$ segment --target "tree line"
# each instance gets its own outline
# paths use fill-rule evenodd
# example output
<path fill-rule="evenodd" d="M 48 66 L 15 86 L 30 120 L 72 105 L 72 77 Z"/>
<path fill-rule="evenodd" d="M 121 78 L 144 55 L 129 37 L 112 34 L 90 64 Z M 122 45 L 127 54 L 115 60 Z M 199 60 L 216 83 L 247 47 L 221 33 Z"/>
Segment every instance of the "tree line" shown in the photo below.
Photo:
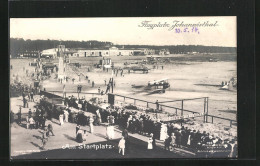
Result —
<path fill-rule="evenodd" d="M 59 45 L 65 45 L 66 48 L 80 48 L 84 49 L 103 48 L 108 48 L 112 46 L 116 46 L 116 47 L 120 48 L 124 47 L 125 49 L 130 48 L 147 48 L 157 50 L 163 49 L 167 49 L 172 53 L 174 54 L 179 53 L 196 52 L 205 53 L 236 53 L 236 48 L 234 47 L 220 47 L 212 46 L 190 45 L 172 45 L 162 46 L 140 45 L 115 45 L 111 42 L 105 41 L 98 41 L 94 40 L 88 41 L 69 41 L 49 40 L 25 40 L 22 38 L 10 38 L 10 53 L 13 57 L 17 57 L 19 53 L 34 51 L 41 51 L 46 49 L 55 48 Z"/>

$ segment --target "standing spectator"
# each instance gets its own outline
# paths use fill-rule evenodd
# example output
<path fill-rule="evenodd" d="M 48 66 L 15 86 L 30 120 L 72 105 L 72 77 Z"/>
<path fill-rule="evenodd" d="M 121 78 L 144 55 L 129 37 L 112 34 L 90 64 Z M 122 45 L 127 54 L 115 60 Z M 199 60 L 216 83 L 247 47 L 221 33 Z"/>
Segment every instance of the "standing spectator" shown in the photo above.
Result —
<path fill-rule="evenodd" d="M 29 120 L 29 116 L 27 114 L 26 119 L 26 129 L 29 129 L 29 124 L 30 126 Z"/>
<path fill-rule="evenodd" d="M 38 129 L 40 125 L 40 118 L 41 118 L 39 114 L 34 117 L 35 121 L 35 128 Z"/>
<path fill-rule="evenodd" d="M 149 139 L 148 137 L 148 141 L 147 144 L 148 142 L 147 149 L 153 149 L 153 134 L 151 132 Z"/>
<path fill-rule="evenodd" d="M 25 97 L 25 107 L 28 108 L 28 101 Z"/>
<path fill-rule="evenodd" d="M 156 102 L 156 109 L 159 110 L 159 103 L 157 99 Z"/>
<path fill-rule="evenodd" d="M 89 120 L 90 129 L 90 133 L 94 133 L 94 128 L 93 124 L 94 120 L 92 116 L 91 116 Z"/>
<path fill-rule="evenodd" d="M 28 96 L 28 101 L 30 102 L 31 101 L 31 97 L 29 92 L 27 96 Z"/>
<path fill-rule="evenodd" d="M 104 90 L 101 90 L 101 96 L 104 95 Z"/>
<path fill-rule="evenodd" d="M 28 114 L 30 119 L 31 115 L 32 117 L 32 112 L 30 108 Z"/>
<path fill-rule="evenodd" d="M 34 102 L 34 94 L 32 90 L 30 94 L 31 100 L 32 101 Z"/>
<path fill-rule="evenodd" d="M 97 123 L 99 126 L 102 122 L 101 115 L 99 109 L 96 111 L 97 119 Z"/>
<path fill-rule="evenodd" d="M 106 80 L 104 80 L 105 84 L 106 86 Z"/>
<path fill-rule="evenodd" d="M 23 106 L 25 109 L 26 105 L 26 99 L 27 98 L 23 97 Z"/>
<path fill-rule="evenodd" d="M 110 84 L 107 84 L 107 88 L 105 93 L 108 94 L 106 93 L 110 92 Z"/>
<path fill-rule="evenodd" d="M 41 126 L 44 130 L 45 127 L 46 119 L 44 115 L 40 116 L 42 117 L 41 122 Z"/>
<path fill-rule="evenodd" d="M 98 93 L 100 94 L 101 90 L 100 91 L 100 86 L 98 89 Z"/>
<path fill-rule="evenodd" d="M 181 143 L 182 135 L 180 130 L 179 130 L 175 133 L 176 135 L 176 147 L 180 148 Z"/>
<path fill-rule="evenodd" d="M 170 143 L 171 139 L 170 141 L 171 136 L 170 138 L 167 134 L 166 137 L 166 138 L 164 142 L 164 146 L 165 150 L 169 150 Z"/>
<path fill-rule="evenodd" d="M 195 136 L 196 130 L 192 130 L 190 136 L 190 145 L 192 149 L 195 149 L 196 141 Z"/>
<path fill-rule="evenodd" d="M 31 116 L 29 119 L 30 129 L 33 129 L 34 127 L 34 123 L 35 123 L 33 118 Z"/>
<path fill-rule="evenodd" d="M 95 84 L 93 80 L 92 82 L 92 86 L 93 88 Z"/>
<path fill-rule="evenodd" d="M 152 143 L 153 149 L 157 148 L 156 147 L 156 142 L 155 137 L 153 133 L 151 133 L 152 139 L 153 140 Z"/>
<path fill-rule="evenodd" d="M 119 149 L 119 155 L 121 152 L 122 150 L 122 155 L 124 155 L 125 149 L 125 140 L 123 136 L 122 137 L 120 140 L 118 145 Z"/>
<path fill-rule="evenodd" d="M 172 133 L 170 139 L 170 147 L 171 145 L 170 151 L 173 151 L 175 146 L 176 146 L 176 138 L 174 133 Z"/>
<path fill-rule="evenodd" d="M 45 129 L 42 135 L 42 148 L 44 151 L 45 147 L 45 146 L 48 140 L 47 131 L 47 129 Z"/>
<path fill-rule="evenodd" d="M 21 113 L 22 115 L 21 110 L 22 108 L 20 106 L 19 111 L 17 114 L 18 116 L 18 124 L 21 124 Z"/>
<path fill-rule="evenodd" d="M 80 128 L 81 128 L 79 124 L 77 124 L 76 129 L 76 136 L 78 131 Z"/>
<path fill-rule="evenodd" d="M 49 124 L 48 125 L 48 132 L 53 134 L 51 135 L 54 136 L 55 136 L 53 132 L 53 127 L 51 123 Z"/>
<path fill-rule="evenodd" d="M 60 125 L 63 125 L 63 121 L 64 117 L 62 112 L 59 116 Z"/>
<path fill-rule="evenodd" d="M 81 129 L 79 129 L 77 133 L 76 140 L 78 143 L 82 143 L 83 141 L 83 136 L 84 132 L 83 134 L 84 131 Z"/>
<path fill-rule="evenodd" d="M 83 141 L 86 141 L 87 136 L 87 132 L 88 131 L 84 130 L 83 135 Z"/>
<path fill-rule="evenodd" d="M 106 129 L 107 129 L 107 137 L 109 140 L 114 138 L 114 126 L 110 125 L 108 125 Z"/>
<path fill-rule="evenodd" d="M 122 133 L 123 138 L 124 136 L 125 142 L 125 148 L 128 149 L 129 148 L 128 144 L 129 146 L 129 139 L 128 132 L 125 128 Z"/>
<path fill-rule="evenodd" d="M 65 116 L 64 122 L 68 122 L 68 120 L 69 114 L 67 110 L 64 110 L 64 118 Z"/>

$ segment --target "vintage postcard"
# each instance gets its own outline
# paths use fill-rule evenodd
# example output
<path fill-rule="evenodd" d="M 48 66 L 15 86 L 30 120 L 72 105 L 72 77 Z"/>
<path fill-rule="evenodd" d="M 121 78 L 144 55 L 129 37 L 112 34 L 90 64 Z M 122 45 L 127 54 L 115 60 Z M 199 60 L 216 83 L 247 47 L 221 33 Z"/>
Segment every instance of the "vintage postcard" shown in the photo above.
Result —
<path fill-rule="evenodd" d="M 111 159 L 134 158 L 237 158 L 237 109 L 237 17 L 143 17 L 79 18 L 10 18 L 10 153 L 11 159 Z"/>

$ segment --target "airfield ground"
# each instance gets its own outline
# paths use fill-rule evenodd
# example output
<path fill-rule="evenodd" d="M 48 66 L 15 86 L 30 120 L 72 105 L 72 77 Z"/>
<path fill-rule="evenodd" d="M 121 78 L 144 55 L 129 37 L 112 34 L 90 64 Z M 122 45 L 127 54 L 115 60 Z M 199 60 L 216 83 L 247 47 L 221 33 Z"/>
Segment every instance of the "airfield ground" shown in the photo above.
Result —
<path fill-rule="evenodd" d="M 144 74 L 141 72 L 132 73 L 128 74 L 126 70 L 124 73 L 124 77 L 119 74 L 114 77 L 116 84 L 114 91 L 114 93 L 148 101 L 155 102 L 157 99 L 159 102 L 170 100 L 203 97 L 209 97 L 209 114 L 236 120 L 237 112 L 237 92 L 235 88 L 233 91 L 224 90 L 220 90 L 221 81 L 229 81 L 232 77 L 236 77 L 236 54 L 214 54 L 212 55 L 170 55 L 171 63 L 165 64 L 159 64 L 157 69 L 153 69 L 153 65 L 147 65 L 147 67 L 151 69 L 148 74 Z M 102 57 L 90 57 L 86 58 L 71 58 L 71 63 L 81 63 L 80 72 L 89 77 L 90 83 L 82 77 L 80 82 L 77 75 L 72 70 L 70 66 L 68 70 L 68 74 L 70 78 L 75 78 L 75 82 L 74 85 L 70 79 L 66 84 L 66 91 L 71 92 L 76 90 L 77 85 L 82 85 L 82 92 L 97 92 L 99 87 L 104 90 L 106 88 L 104 80 L 108 81 L 111 76 L 112 71 L 105 72 L 100 69 L 94 68 L 93 65 L 99 61 Z M 20 126 L 12 126 L 11 131 L 12 138 L 11 145 L 16 148 L 11 150 L 14 156 L 18 155 L 13 150 L 20 151 L 18 150 L 28 149 L 37 150 L 40 143 L 38 139 L 39 134 L 38 131 L 27 131 L 30 136 L 35 134 L 35 140 L 37 143 L 30 141 L 23 146 L 20 141 L 15 141 L 16 138 L 26 141 L 27 137 L 21 129 L 20 131 Z M 32 59 L 11 59 L 10 64 L 13 68 L 10 72 L 11 81 L 13 76 L 18 74 L 25 83 L 32 83 L 25 76 L 24 67 L 31 72 L 35 69 L 28 64 L 34 60 Z M 168 77 L 171 87 L 165 91 L 167 92 L 162 94 L 154 93 L 145 89 L 145 87 L 149 81 L 162 79 Z M 123 67 L 123 62 L 140 62 L 147 57 L 141 56 L 135 56 L 127 57 L 110 57 L 114 63 L 116 67 L 119 66 Z M 62 91 L 63 85 L 57 82 L 53 74 L 50 79 L 43 81 L 42 85 L 48 91 Z M 184 109 L 186 109 L 198 112 L 203 112 L 203 100 L 196 101 L 190 101 L 184 102 Z M 19 107 L 15 107 L 17 100 L 21 101 L 15 98 L 10 100 L 11 102 L 11 110 L 17 114 Z M 74 129 L 75 126 L 67 124 L 72 131 L 68 131 L 67 135 L 73 135 Z M 166 103 L 166 105 L 180 107 L 180 103 Z M 224 124 L 229 124 L 229 122 L 221 120 L 216 120 L 215 123 Z M 217 58 L 218 62 L 209 62 L 209 58 Z M 56 127 L 57 133 L 63 131 L 62 127 Z M 53 147 L 59 148 L 62 144 L 57 146 L 54 140 Z M 92 80 L 96 83 L 92 89 L 91 84 Z M 140 88 L 132 88 L 132 85 L 140 86 Z M 93 96 L 85 95 L 86 98 L 89 99 Z M 56 59 L 53 63 L 59 63 Z M 51 138 L 52 139 L 59 139 L 59 137 Z M 137 102 L 136 105 L 143 105 Z M 86 71 L 90 67 L 90 72 Z M 65 137 L 61 139 L 70 139 Z M 80 97 L 84 95 L 80 93 Z M 105 129 L 100 128 L 100 131 Z M 49 146 L 53 145 L 51 142 Z M 166 110 L 170 112 L 172 110 Z M 161 67 L 163 65 L 163 70 Z M 133 103 L 133 101 L 128 102 Z"/>

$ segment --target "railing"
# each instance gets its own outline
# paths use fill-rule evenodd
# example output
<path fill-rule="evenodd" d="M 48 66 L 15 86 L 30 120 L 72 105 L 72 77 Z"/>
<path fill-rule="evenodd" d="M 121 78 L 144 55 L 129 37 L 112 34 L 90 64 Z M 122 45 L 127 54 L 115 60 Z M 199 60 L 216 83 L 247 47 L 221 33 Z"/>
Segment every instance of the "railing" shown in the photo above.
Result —
<path fill-rule="evenodd" d="M 184 101 L 202 99 L 204 99 L 204 111 L 203 122 L 206 123 L 214 123 L 214 118 L 217 119 L 226 120 L 224 121 L 229 121 L 230 127 L 232 127 L 233 123 L 238 123 L 236 122 L 238 121 L 227 118 L 220 117 L 213 115 L 208 114 L 208 97 L 196 98 L 190 99 L 186 99 L 167 101 L 168 102 L 172 102 L 181 101 L 181 108 L 160 104 L 161 103 L 166 103 L 166 101 L 164 102 L 158 102 L 158 103 L 135 98 L 117 94 L 111 94 L 115 96 L 121 97 L 124 99 L 124 103 L 126 99 L 130 99 L 134 101 L 134 105 L 136 105 L 136 101 L 144 102 L 147 108 L 151 108 L 150 105 L 153 104 L 157 105 L 158 104 L 161 109 L 165 108 L 163 107 L 169 108 L 175 110 L 175 114 L 178 115 L 179 110 L 182 117 L 185 112 L 194 113 L 192 114 L 200 113 L 195 111 L 184 109 L 184 104 L 183 106 Z M 100 95 L 100 93 L 94 93 L 80 92 L 80 93 L 72 91 L 73 92 L 66 92 L 63 94 L 63 91 L 41 91 L 41 94 L 45 94 L 46 97 L 50 96 L 49 97 L 54 99 L 58 98 L 63 99 L 65 98 L 67 93 L 76 94 L 89 94 L 93 97 L 96 95 Z M 57 94 L 54 93 L 61 93 L 64 95 L 62 96 L 60 96 Z M 211 122 L 209 122 L 209 118 L 211 118 Z"/>
<path fill-rule="evenodd" d="M 185 109 L 184 108 L 183 104 L 185 100 L 186 101 L 191 100 L 204 99 L 204 106 L 203 110 L 204 110 L 203 122 L 205 123 L 209 123 L 208 118 L 209 117 L 211 117 L 211 123 L 214 123 L 214 118 L 223 120 L 228 121 L 229 121 L 230 127 L 232 127 L 234 121 L 236 123 L 238 122 L 235 120 L 230 119 L 216 116 L 208 114 L 208 108 L 209 98 L 207 97 L 199 97 L 201 98 L 197 98 L 185 99 L 175 100 L 159 102 L 158 103 L 161 108 L 165 108 L 163 107 L 169 108 L 175 110 L 175 114 L 178 115 L 178 111 L 181 111 L 181 116 L 183 116 L 184 112 L 194 113 L 192 114 L 198 113 L 198 112 Z M 146 107 L 150 109 L 149 104 L 157 104 L 156 102 L 152 102 L 140 99 L 132 98 L 134 97 L 128 97 L 123 95 L 115 94 L 111 94 L 115 96 L 122 97 L 124 99 L 124 103 L 126 99 L 130 99 L 134 101 L 134 105 L 136 105 L 136 101 L 138 101 L 146 103 Z M 177 102 L 177 101 L 181 101 L 181 108 L 170 106 L 161 104 L 159 103 Z"/>

